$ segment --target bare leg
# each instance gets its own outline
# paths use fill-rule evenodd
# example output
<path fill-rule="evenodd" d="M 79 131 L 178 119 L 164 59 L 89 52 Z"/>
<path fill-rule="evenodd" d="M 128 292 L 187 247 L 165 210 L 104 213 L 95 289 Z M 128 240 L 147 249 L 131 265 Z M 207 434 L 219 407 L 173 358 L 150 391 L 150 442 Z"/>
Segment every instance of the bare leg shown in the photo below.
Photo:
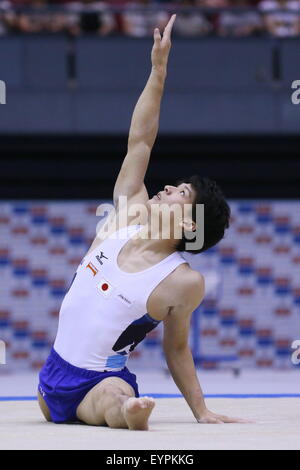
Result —
<path fill-rule="evenodd" d="M 82 421 L 88 424 L 95 425 L 107 425 L 112 428 L 121 428 L 135 430 L 148 430 L 148 419 L 155 404 L 153 399 L 148 397 L 138 398 L 134 398 L 134 391 L 131 386 L 121 379 L 116 377 L 112 377 L 104 380 L 91 389 L 77 408 L 77 417 Z"/>
<path fill-rule="evenodd" d="M 39 391 L 37 393 L 38 398 L 38 402 L 41 410 L 44 416 L 47 421 L 51 421 L 51 417 L 49 409 L 46 403 L 42 397 Z"/>

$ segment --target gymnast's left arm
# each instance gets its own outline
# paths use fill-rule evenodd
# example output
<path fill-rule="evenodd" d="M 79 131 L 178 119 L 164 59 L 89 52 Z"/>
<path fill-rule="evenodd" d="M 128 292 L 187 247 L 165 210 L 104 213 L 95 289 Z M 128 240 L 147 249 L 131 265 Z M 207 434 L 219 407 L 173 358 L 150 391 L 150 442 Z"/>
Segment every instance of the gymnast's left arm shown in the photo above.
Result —
<path fill-rule="evenodd" d="M 194 271 L 184 283 L 178 286 L 176 297 L 181 299 L 181 305 L 172 308 L 164 321 L 164 330 L 163 347 L 168 367 L 175 383 L 183 395 L 198 423 L 221 423 L 248 422 L 250 421 L 238 418 L 232 418 L 214 413 L 207 409 L 201 387 L 197 375 L 192 354 L 188 344 L 189 333 L 191 316 L 196 307 L 200 304 L 204 296 L 204 280 L 202 275 Z"/>

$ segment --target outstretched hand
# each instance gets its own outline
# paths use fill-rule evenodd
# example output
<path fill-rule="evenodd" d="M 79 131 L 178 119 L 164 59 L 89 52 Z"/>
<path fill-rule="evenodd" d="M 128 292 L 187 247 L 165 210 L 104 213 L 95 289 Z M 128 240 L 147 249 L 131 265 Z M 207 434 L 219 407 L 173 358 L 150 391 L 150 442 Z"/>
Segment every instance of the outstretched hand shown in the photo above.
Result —
<path fill-rule="evenodd" d="M 206 409 L 197 420 L 199 424 L 200 423 L 212 424 L 231 423 L 253 423 L 253 421 L 248 420 L 239 418 L 235 418 L 217 414 L 212 412 L 207 409 Z"/>
<path fill-rule="evenodd" d="M 171 46 L 171 33 L 174 22 L 176 18 L 176 14 L 173 14 L 170 19 L 165 28 L 162 37 L 158 28 L 155 28 L 154 33 L 154 43 L 151 54 L 152 66 L 156 68 L 161 69 L 166 68 L 169 54 Z"/>

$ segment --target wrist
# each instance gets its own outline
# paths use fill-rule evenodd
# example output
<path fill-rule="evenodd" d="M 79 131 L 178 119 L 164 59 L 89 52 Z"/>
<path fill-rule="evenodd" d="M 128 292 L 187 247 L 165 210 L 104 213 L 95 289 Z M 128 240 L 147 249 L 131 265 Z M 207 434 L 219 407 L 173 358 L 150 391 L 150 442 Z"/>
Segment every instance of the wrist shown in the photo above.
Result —
<path fill-rule="evenodd" d="M 195 412 L 195 417 L 198 422 L 199 422 L 208 410 L 205 405 L 204 403 L 203 406 L 199 407 L 198 408 L 196 414 Z"/>
<path fill-rule="evenodd" d="M 152 72 L 159 76 L 160 77 L 164 79 L 166 77 L 167 73 L 167 67 L 165 66 L 152 65 Z"/>

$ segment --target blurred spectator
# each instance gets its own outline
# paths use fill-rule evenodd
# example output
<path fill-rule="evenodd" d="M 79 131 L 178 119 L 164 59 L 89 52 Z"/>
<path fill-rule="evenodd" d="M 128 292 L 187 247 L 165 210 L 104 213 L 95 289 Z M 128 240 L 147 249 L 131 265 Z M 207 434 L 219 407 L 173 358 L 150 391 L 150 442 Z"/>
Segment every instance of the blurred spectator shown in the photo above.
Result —
<path fill-rule="evenodd" d="M 212 30 L 212 26 L 201 12 L 189 11 L 182 11 L 178 9 L 175 23 L 173 29 L 174 33 L 183 36 L 196 36 L 203 35 L 208 33 Z M 185 7 L 196 7 L 195 0 L 181 0 L 179 3 L 180 6 Z"/>
<path fill-rule="evenodd" d="M 213 10 L 215 9 L 222 8 L 226 8 L 230 6 L 229 1 L 230 0 L 195 0 L 195 4 L 199 7 L 203 7 L 212 9 L 211 13 L 206 13 L 206 17 L 212 26 L 213 27 L 213 31 L 216 32 L 218 28 L 219 23 L 220 13 L 215 13 Z"/>
<path fill-rule="evenodd" d="M 48 4 L 51 6 L 59 6 L 57 7 L 63 6 L 68 3 L 70 3 L 74 0 L 48 0 Z M 16 1 L 16 0 L 12 0 L 15 1 Z M 21 0 L 18 0 L 19 1 Z"/>
<path fill-rule="evenodd" d="M 12 31 L 15 29 L 16 21 L 16 15 L 14 11 L 10 2 L 6 0 L 2 0 L 4 1 L 0 1 L 0 36 L 6 34 L 7 32 Z"/>
<path fill-rule="evenodd" d="M 196 7 L 197 6 L 201 7 L 201 6 L 209 8 L 225 8 L 230 7 L 230 4 L 228 0 L 195 0 Z"/>
<path fill-rule="evenodd" d="M 59 32 L 63 31 L 65 23 L 65 15 L 61 12 L 51 12 L 49 8 L 49 4 L 47 0 L 32 0 L 26 3 L 24 2 L 22 6 L 30 7 L 30 11 L 19 11 L 21 12 L 16 11 L 16 18 L 14 26 L 16 30 L 26 33 L 54 32 Z M 21 5 L 20 1 L 17 5 Z"/>
<path fill-rule="evenodd" d="M 87 0 L 0 0 L 0 36 L 10 32 L 36 33 L 43 32 L 67 32 L 76 36 L 82 33 L 92 33 L 104 36 L 118 32 L 134 37 L 146 37 L 153 36 L 154 28 L 158 27 L 162 33 L 172 13 L 165 10 L 166 6 L 170 7 L 178 14 L 173 29 L 174 36 L 196 37 L 215 32 L 222 36 L 230 36 L 239 37 L 257 34 L 263 31 L 278 37 L 291 37 L 300 35 L 300 0 L 172 0 L 111 0 L 107 1 Z M 258 11 L 242 11 L 248 7 L 255 6 L 258 1 Z M 112 11 L 110 7 L 125 7 L 124 12 Z M 48 8 L 56 6 L 65 8 L 65 11 L 54 11 Z M 29 6 L 30 10 L 26 11 L 18 10 L 20 6 Z M 194 7 L 200 7 L 199 11 L 184 11 Z M 209 12 L 201 12 L 201 7 L 210 8 Z M 214 11 L 218 9 L 226 9 L 231 6 L 231 11 Z M 276 13 L 272 10 L 284 10 Z"/>
<path fill-rule="evenodd" d="M 161 34 L 169 19 L 170 15 L 165 11 L 149 8 L 152 4 L 151 0 L 139 0 L 133 3 L 126 4 L 126 9 L 123 15 L 123 32 L 127 35 L 137 37 L 153 36 L 155 27 L 159 27 Z"/>
<path fill-rule="evenodd" d="M 90 0 L 84 0 L 81 2 L 73 2 L 67 5 L 66 8 L 69 13 L 67 16 L 67 25 L 66 27 L 67 31 L 73 35 L 78 35 L 81 33 L 96 33 L 102 36 L 106 36 L 115 30 L 115 22 L 113 14 L 109 10 L 106 3 Z"/>
<path fill-rule="evenodd" d="M 229 11 L 221 13 L 219 18 L 218 29 L 218 33 L 222 36 L 245 36 L 252 35 L 258 33 L 262 30 L 262 22 L 261 18 L 259 14 L 253 11 L 243 12 L 241 8 L 249 6 L 247 0 L 233 0 L 232 7 L 237 7 L 238 11 Z"/>
<path fill-rule="evenodd" d="M 265 28 L 268 33 L 274 36 L 283 37 L 296 36 L 300 34 L 300 23 L 299 18 L 300 6 L 299 1 L 293 0 L 262 0 L 259 5 L 259 9 L 264 13 L 263 18 Z M 271 11 L 276 9 L 281 9 L 285 11 L 275 13 L 271 13 Z"/>
<path fill-rule="evenodd" d="M 21 6 L 26 6 L 30 5 L 31 2 L 28 0 L 10 0 L 10 3 L 13 8 Z"/>
<path fill-rule="evenodd" d="M 48 10 L 48 5 L 47 0 L 31 0 L 29 7 L 30 6 L 32 10 L 27 12 L 19 12 L 17 19 L 17 27 L 21 32 L 30 33 L 44 32 L 50 30 L 51 19 L 51 15 Z"/>

